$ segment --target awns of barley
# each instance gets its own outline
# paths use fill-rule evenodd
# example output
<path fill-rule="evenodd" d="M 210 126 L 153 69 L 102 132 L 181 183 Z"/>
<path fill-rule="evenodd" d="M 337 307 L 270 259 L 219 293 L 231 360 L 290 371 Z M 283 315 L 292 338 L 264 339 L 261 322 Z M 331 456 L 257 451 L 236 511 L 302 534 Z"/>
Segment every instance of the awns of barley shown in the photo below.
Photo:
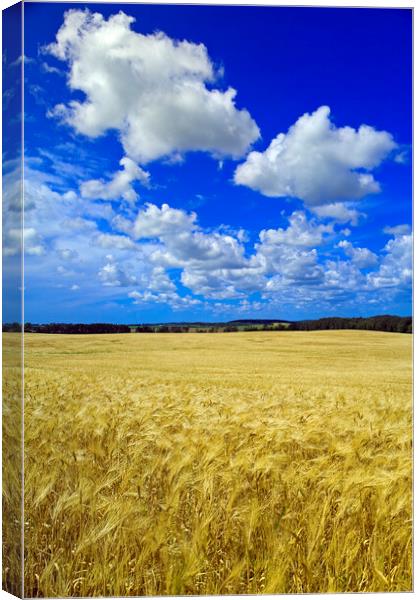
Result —
<path fill-rule="evenodd" d="M 196 335 L 56 336 L 28 335 L 27 354 L 25 432 L 25 596 L 91 596 L 382 591 L 411 591 L 411 373 L 409 336 L 347 331 L 341 332 L 238 333 L 234 335 Z"/>

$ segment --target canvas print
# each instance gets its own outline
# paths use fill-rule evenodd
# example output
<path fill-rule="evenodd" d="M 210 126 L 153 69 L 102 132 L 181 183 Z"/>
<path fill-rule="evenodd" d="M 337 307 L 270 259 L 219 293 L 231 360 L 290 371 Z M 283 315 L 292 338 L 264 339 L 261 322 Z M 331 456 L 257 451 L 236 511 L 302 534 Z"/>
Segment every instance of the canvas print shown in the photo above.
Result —
<path fill-rule="evenodd" d="M 380 8 L 24 2 L 3 10 L 3 587 L 18 597 L 98 597 L 412 591 L 412 9 Z"/>

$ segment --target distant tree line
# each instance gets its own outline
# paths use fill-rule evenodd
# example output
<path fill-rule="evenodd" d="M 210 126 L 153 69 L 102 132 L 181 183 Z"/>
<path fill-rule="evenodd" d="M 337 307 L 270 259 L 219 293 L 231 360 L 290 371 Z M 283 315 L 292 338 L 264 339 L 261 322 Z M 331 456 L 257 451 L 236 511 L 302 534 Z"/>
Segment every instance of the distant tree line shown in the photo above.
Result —
<path fill-rule="evenodd" d="M 304 331 L 320 330 L 343 329 L 370 330 L 380 331 L 404 333 L 412 333 L 412 317 L 403 317 L 388 315 L 382 315 L 373 317 L 361 318 L 349 318 L 331 317 L 314 320 L 307 320 L 290 323 L 288 330 L 293 331 Z"/>
<path fill-rule="evenodd" d="M 330 317 L 313 320 L 307 320 L 292 322 L 287 321 L 277 322 L 266 320 L 233 321 L 226 323 L 197 323 L 138 325 L 123 325 L 104 323 L 81 324 L 69 323 L 61 323 L 39 324 L 25 323 L 23 331 L 30 333 L 90 334 L 111 333 L 186 333 L 190 332 L 199 333 L 221 333 L 243 331 L 247 332 L 254 331 L 305 331 L 343 329 L 369 330 L 404 333 L 412 333 L 412 317 L 403 317 L 388 315 L 382 315 L 366 318 L 353 318 Z M 3 332 L 21 332 L 21 325 L 16 322 L 3 324 Z"/>
<path fill-rule="evenodd" d="M 191 329 L 187 326 L 167 325 L 160 325 L 154 326 L 142 325 L 134 328 L 135 333 L 186 333 Z"/>
<path fill-rule="evenodd" d="M 202 327 L 191 327 L 187 325 L 145 325 L 137 326 L 133 329 L 137 333 L 208 333 L 220 333 L 244 331 L 274 331 L 285 330 L 289 327 L 285 327 L 279 324 L 272 325 L 264 324 L 259 327 L 255 325 L 251 326 L 238 326 L 227 323 L 223 324 L 217 323 L 215 324 L 207 324 Z"/>
<path fill-rule="evenodd" d="M 26 332 L 52 334 L 56 333 L 61 334 L 93 334 L 116 333 L 130 333 L 132 329 L 127 325 L 123 325 L 104 323 L 93 323 L 89 324 L 77 323 L 55 323 L 36 325 L 29 323 L 25 323 L 24 330 Z"/>
<path fill-rule="evenodd" d="M 21 323 L 15 322 L 11 322 L 13 323 L 7 323 L 3 324 L 2 331 L 5 332 L 20 332 L 22 331 L 22 327 Z"/>

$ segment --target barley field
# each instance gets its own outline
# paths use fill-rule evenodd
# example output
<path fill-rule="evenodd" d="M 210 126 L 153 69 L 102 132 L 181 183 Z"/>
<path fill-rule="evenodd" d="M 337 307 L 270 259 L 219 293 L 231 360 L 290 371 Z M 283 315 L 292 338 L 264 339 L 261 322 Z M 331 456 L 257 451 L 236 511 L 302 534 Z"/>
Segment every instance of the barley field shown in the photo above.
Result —
<path fill-rule="evenodd" d="M 22 579 L 21 575 L 22 553 L 21 543 L 22 521 L 22 354 L 21 347 L 22 335 L 17 333 L 4 333 L 2 348 L 2 492 L 2 589 L 14 595 L 22 596 Z"/>
<path fill-rule="evenodd" d="M 26 335 L 25 426 L 25 596 L 94 596 L 385 591 L 412 590 L 411 423 L 412 411 L 411 336 L 364 331 L 260 332 L 212 334 Z"/>

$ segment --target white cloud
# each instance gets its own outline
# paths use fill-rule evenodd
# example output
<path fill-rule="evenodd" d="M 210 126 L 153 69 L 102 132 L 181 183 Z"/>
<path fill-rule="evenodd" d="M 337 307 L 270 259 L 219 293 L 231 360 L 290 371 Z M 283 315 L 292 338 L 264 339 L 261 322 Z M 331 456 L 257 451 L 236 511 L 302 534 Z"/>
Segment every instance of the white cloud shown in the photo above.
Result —
<path fill-rule="evenodd" d="M 32 227 L 28 227 L 21 229 L 20 227 L 16 228 L 5 228 L 4 232 L 3 247 L 3 252 L 5 256 L 14 256 L 19 254 L 24 251 L 25 255 L 38 256 L 45 254 L 45 248 L 42 243 L 42 240 L 36 229 Z"/>
<path fill-rule="evenodd" d="M 62 225 L 67 229 L 71 230 L 75 230 L 82 231 L 80 230 L 89 231 L 96 230 L 97 226 L 95 222 L 91 220 L 80 217 L 75 217 L 73 218 L 68 218 L 62 221 Z"/>
<path fill-rule="evenodd" d="M 180 233 L 177 237 L 164 238 L 165 245 L 169 253 L 172 258 L 173 266 L 180 265 L 192 265 L 199 266 L 210 269 L 217 268 L 236 268 L 244 266 L 245 262 L 244 255 L 244 249 L 241 243 L 235 238 L 229 235 L 223 235 L 216 232 L 206 233 L 202 231 Z M 157 251 L 151 256 L 157 259 L 161 254 Z M 170 261 L 169 255 L 166 253 L 166 258 Z"/>
<path fill-rule="evenodd" d="M 412 235 L 403 234 L 405 235 L 399 235 L 388 241 L 384 249 L 385 254 L 380 264 L 378 271 L 369 273 L 367 277 L 369 283 L 373 288 L 402 287 L 406 287 L 410 286 L 412 278 Z"/>
<path fill-rule="evenodd" d="M 21 221 L 23 209 L 22 186 L 22 175 L 21 162 L 18 158 L 14 160 L 4 161 L 3 166 L 3 180 L 2 192 L 3 218 L 2 222 L 3 240 L 3 255 L 8 257 L 21 255 L 23 243 L 22 236 L 22 221 Z"/>
<path fill-rule="evenodd" d="M 45 62 L 42 62 L 41 64 L 41 68 L 43 72 L 51 74 L 63 75 L 63 72 L 59 69 L 56 67 L 52 66 Z"/>
<path fill-rule="evenodd" d="M 135 304 L 151 304 L 155 303 L 162 304 L 167 304 L 175 310 L 195 307 L 202 304 L 201 300 L 192 297 L 188 295 L 184 296 L 178 294 L 175 283 L 171 280 L 163 267 L 159 266 L 153 268 L 147 280 L 144 278 L 142 283 L 146 282 L 143 291 L 132 291 L 127 295 L 133 299 Z"/>
<path fill-rule="evenodd" d="M 52 184 L 62 188 L 58 179 L 49 184 L 51 176 L 27 167 L 25 186 L 27 200 L 25 212 L 28 286 L 42 290 L 48 289 L 59 275 L 64 283 L 53 284 L 70 293 L 82 288 L 84 301 L 117 300 L 129 291 L 133 301 L 140 304 L 164 303 L 175 310 L 214 306 L 214 310 L 235 311 L 240 301 L 247 311 L 256 293 L 258 301 L 276 307 L 288 305 L 297 308 L 316 304 L 324 309 L 351 302 L 356 308 L 356 297 L 364 304 L 378 298 L 380 302 L 410 288 L 411 278 L 411 236 L 406 225 L 385 229 L 394 236 L 380 253 L 375 254 L 367 248 L 359 248 L 351 240 L 351 230 L 339 231 L 348 238 L 334 247 L 330 243 L 336 234 L 332 223 L 323 224 L 299 210 L 291 214 L 286 225 L 276 229 L 261 230 L 255 244 L 240 230 L 224 225 L 206 229 L 199 225 L 195 213 L 163 205 L 146 204 L 135 217 L 131 214 L 117 218 L 112 208 L 88 199 L 82 199 L 70 188 L 65 194 L 52 190 Z M 6 253 L 18 248 L 21 228 L 9 226 L 5 229 Z M 106 233 L 99 228 L 105 216 L 109 225 Z M 19 217 L 18 209 L 9 213 Z M 185 296 L 182 285 L 189 289 Z"/>
<path fill-rule="evenodd" d="M 260 264 L 265 274 L 271 276 L 266 285 L 266 291 L 271 292 L 292 285 L 307 285 L 320 284 L 324 276 L 322 267 L 319 263 L 319 257 L 316 247 L 322 245 L 325 240 L 325 236 L 334 234 L 333 224 L 325 225 L 318 224 L 313 220 L 308 220 L 304 212 L 296 211 L 288 218 L 290 226 L 286 229 L 262 230 L 259 235 L 260 243 L 256 244 L 256 252 L 253 260 Z"/>
<path fill-rule="evenodd" d="M 383 229 L 383 232 L 389 235 L 394 235 L 394 236 L 410 234 L 411 230 L 411 226 L 407 224 L 400 224 L 402 225 L 392 226 L 394 227 L 388 226 Z"/>
<path fill-rule="evenodd" d="M 3 254 L 5 257 L 12 256 L 16 256 L 21 255 L 23 246 L 22 241 L 22 232 L 20 228 L 11 228 L 5 229 L 3 225 Z"/>
<path fill-rule="evenodd" d="M 122 250 L 132 250 L 136 248 L 136 244 L 129 238 L 125 236 L 105 233 L 101 233 L 94 239 L 94 243 L 98 245 L 99 247 L 113 250 L 117 249 Z"/>
<path fill-rule="evenodd" d="M 190 268 L 186 267 L 183 271 L 181 277 L 182 284 L 196 294 L 201 295 L 209 299 L 220 299 L 224 300 L 244 297 L 245 294 L 263 290 L 266 284 L 265 279 L 260 268 L 245 267 L 236 269 L 220 269 Z"/>
<path fill-rule="evenodd" d="M 247 186 L 269 197 L 295 197 L 301 199 L 309 207 L 358 199 L 368 194 L 380 191 L 380 185 L 369 171 L 378 166 L 396 145 L 391 135 L 385 131 L 378 131 L 368 125 L 361 125 L 358 130 L 348 127 L 335 127 L 329 118 L 331 108 L 323 106 L 311 114 L 306 113 L 293 124 L 286 134 L 280 133 L 264 152 L 251 152 L 244 163 L 238 166 L 235 172 L 235 183 Z"/>
<path fill-rule="evenodd" d="M 164 203 L 159 209 L 155 204 L 147 203 L 145 209 L 139 212 L 133 227 L 133 234 L 136 239 L 174 237 L 180 234 L 190 232 L 196 225 L 196 213 L 189 214 L 180 209 L 175 209 Z"/>
<path fill-rule="evenodd" d="M 57 187 L 63 187 L 62 182 L 55 177 L 27 166 L 25 173 L 25 211 L 27 261 L 27 284 L 30 288 L 48 289 L 58 274 L 66 278 L 69 284 L 62 289 L 70 289 L 72 284 L 82 286 L 85 299 L 95 300 L 99 295 L 102 299 L 114 294 L 119 295 L 118 286 L 134 285 L 150 267 L 150 260 L 145 257 L 146 250 L 138 247 L 133 240 L 126 236 L 101 232 L 98 224 L 102 225 L 103 219 L 107 220 L 110 226 L 115 214 L 110 206 L 87 199 L 82 199 L 70 188 L 64 194 L 53 190 L 49 182 L 51 178 Z M 106 258 L 110 251 L 114 257 L 113 263 Z M 42 251 L 42 260 L 39 258 Z"/>
<path fill-rule="evenodd" d="M 347 206 L 343 203 L 332 203 L 323 205 L 315 206 L 310 207 L 311 211 L 318 216 L 324 218 L 330 218 L 339 223 L 345 223 L 350 222 L 353 226 L 357 225 L 361 217 L 365 217 L 365 214 Z"/>
<path fill-rule="evenodd" d="M 229 88 L 225 92 L 215 88 L 216 72 L 204 45 L 173 40 L 161 32 L 145 35 L 132 31 L 131 26 L 135 19 L 121 12 L 106 19 L 101 14 L 74 9 L 66 12 L 64 22 L 56 36 L 56 42 L 48 46 L 47 50 L 56 57 L 69 63 L 70 71 L 68 82 L 71 90 L 80 90 L 86 94 L 86 101 L 73 100 L 66 106 L 62 104 L 55 107 L 53 114 L 60 117 L 78 132 L 91 137 L 96 137 L 109 130 L 118 130 L 126 155 L 140 163 L 145 163 L 158 158 L 191 151 L 206 151 L 216 156 L 242 157 L 259 135 L 259 129 L 247 111 L 237 109 L 235 105 L 236 90 Z"/>
<path fill-rule="evenodd" d="M 175 292 L 168 292 L 154 293 L 148 290 L 142 292 L 134 291 L 129 293 L 128 296 L 134 300 L 134 304 L 167 304 L 175 310 L 191 308 L 201 305 L 203 301 L 189 296 L 181 296 Z"/>
<path fill-rule="evenodd" d="M 20 55 L 15 61 L 11 62 L 9 66 L 12 67 L 19 67 L 22 63 L 23 62 L 26 64 L 30 64 L 35 62 L 35 59 L 32 58 L 25 55 Z"/>
<path fill-rule="evenodd" d="M 68 261 L 77 260 L 79 256 L 77 251 L 71 249 L 65 248 L 61 249 L 58 249 L 57 252 L 61 259 Z"/>
<path fill-rule="evenodd" d="M 258 248 L 258 255 L 266 260 L 266 272 L 272 276 L 267 282 L 266 289 L 271 291 L 279 286 L 309 285 L 320 284 L 324 277 L 323 270 L 318 260 L 319 257 L 316 249 L 307 250 L 281 244 L 280 245 L 263 243 Z"/>
<path fill-rule="evenodd" d="M 327 295 L 331 298 L 342 293 L 355 292 L 372 288 L 364 273 L 359 269 L 370 269 L 380 263 L 377 255 L 367 248 L 358 248 L 345 239 L 335 247 L 342 249 L 350 260 L 345 261 L 326 259 L 319 252 L 319 248 L 335 234 L 333 224 L 321 224 L 312 219 L 308 219 L 304 212 L 296 211 L 290 215 L 288 227 L 260 231 L 259 242 L 254 245 L 253 252 L 246 256 L 243 238 L 236 230 L 226 234 L 215 231 L 205 231 L 197 223 L 196 214 L 173 208 L 166 204 L 160 208 L 148 203 L 139 213 L 131 232 L 139 241 L 155 239 L 155 245 L 149 256 L 151 262 L 161 268 L 163 274 L 166 267 L 181 269 L 181 283 L 194 293 L 210 300 L 226 300 L 243 298 L 252 293 L 259 292 L 272 300 L 276 295 L 297 288 L 314 290 L 309 294 Z M 343 235 L 350 236 L 350 230 L 344 230 Z M 376 282 L 377 287 L 383 283 L 382 279 Z M 329 257 L 334 253 L 329 249 Z"/>
<path fill-rule="evenodd" d="M 153 253 L 152 257 L 155 261 L 164 263 L 168 266 L 188 266 L 192 265 L 211 268 L 230 268 L 244 266 L 244 247 L 236 237 L 216 232 L 207 233 L 200 228 L 196 221 L 196 213 L 193 212 L 189 214 L 184 210 L 171 208 L 168 204 L 163 204 L 161 208 L 149 203 L 145 208 L 139 212 L 133 227 L 133 235 L 138 239 L 157 238 L 163 243 L 163 247 Z"/>
<path fill-rule="evenodd" d="M 23 243 L 24 253 L 30 255 L 40 256 L 45 254 L 46 250 L 42 243 L 41 238 L 36 229 L 32 228 L 23 228 Z"/>
<path fill-rule="evenodd" d="M 347 261 L 335 260 L 337 261 L 329 260 L 325 262 L 324 271 L 324 287 L 319 289 L 320 294 L 329 291 L 329 298 L 333 299 L 335 295 L 339 296 L 342 292 L 348 291 L 354 294 L 366 288 L 366 280 L 359 268 L 352 260 Z"/>
<path fill-rule="evenodd" d="M 323 235 L 333 233 L 333 225 L 320 225 L 306 219 L 304 213 L 298 211 L 289 216 L 289 225 L 288 229 L 262 230 L 259 235 L 260 243 L 256 244 L 250 257 L 245 257 L 243 249 L 236 240 L 235 262 L 228 264 L 226 257 L 219 256 L 216 261 L 195 262 L 193 253 L 189 262 L 183 261 L 182 283 L 196 294 L 203 294 L 206 298 L 219 299 L 240 298 L 247 294 L 257 292 L 272 292 L 290 285 L 308 285 L 319 284 L 323 278 L 323 270 L 319 264 L 317 250 L 311 247 L 323 244 Z M 208 241 L 215 244 L 214 234 L 206 234 Z M 226 250 L 224 246 L 223 251 L 225 256 Z"/>
<path fill-rule="evenodd" d="M 86 181 L 81 184 L 80 189 L 82 197 L 107 200 L 116 200 L 122 198 L 129 203 L 133 203 L 137 200 L 138 196 L 132 185 L 133 181 L 138 181 L 145 186 L 149 186 L 149 173 L 140 168 L 133 160 L 127 157 L 123 157 L 119 162 L 123 169 L 115 173 L 110 181 L 106 182 L 101 179 L 95 179 Z"/>
<path fill-rule="evenodd" d="M 205 231 L 197 223 L 196 214 L 173 208 L 164 203 L 161 208 L 153 204 L 148 204 L 139 212 L 130 233 L 138 240 L 157 239 L 158 245 L 150 254 L 150 261 L 158 266 L 182 269 L 181 282 L 195 293 L 217 298 L 236 297 L 242 294 L 237 288 L 248 287 L 250 282 L 246 280 L 252 277 L 253 286 L 256 285 L 255 276 L 255 269 L 245 257 L 244 246 L 245 233 L 241 230 L 229 233 L 222 233 L 218 231 Z M 127 223 L 123 222 L 122 227 L 128 232 Z"/>
<path fill-rule="evenodd" d="M 284 244 L 293 246 L 310 247 L 320 246 L 323 242 L 325 234 L 334 234 L 333 224 L 326 225 L 318 224 L 312 220 L 308 220 L 303 211 L 295 211 L 289 218 L 289 227 L 286 229 L 276 229 L 262 230 L 259 236 L 262 243 L 275 244 Z"/>
<path fill-rule="evenodd" d="M 357 267 L 362 268 L 367 268 L 375 266 L 378 262 L 378 258 L 376 254 L 366 248 L 358 248 L 353 246 L 352 243 L 346 240 L 341 240 L 337 245 L 337 247 L 341 248 L 348 257 L 352 259 L 352 261 Z"/>
<path fill-rule="evenodd" d="M 152 271 L 150 279 L 148 283 L 147 289 L 153 292 L 157 292 L 162 293 L 172 292 L 176 291 L 176 286 L 173 282 L 169 277 L 163 267 L 154 267 Z"/>
<path fill-rule="evenodd" d="M 394 157 L 395 162 L 401 164 L 406 164 L 409 160 L 409 150 L 407 149 L 405 149 L 400 152 Z"/>
<path fill-rule="evenodd" d="M 120 214 L 116 214 L 113 218 L 111 222 L 112 227 L 117 231 L 122 232 L 128 235 L 133 235 L 133 221 L 126 217 Z"/>
<path fill-rule="evenodd" d="M 125 287 L 135 285 L 137 282 L 136 276 L 128 275 L 121 266 L 117 263 L 112 255 L 108 255 L 106 264 L 99 270 L 98 277 L 104 286 L 115 287 Z"/>

